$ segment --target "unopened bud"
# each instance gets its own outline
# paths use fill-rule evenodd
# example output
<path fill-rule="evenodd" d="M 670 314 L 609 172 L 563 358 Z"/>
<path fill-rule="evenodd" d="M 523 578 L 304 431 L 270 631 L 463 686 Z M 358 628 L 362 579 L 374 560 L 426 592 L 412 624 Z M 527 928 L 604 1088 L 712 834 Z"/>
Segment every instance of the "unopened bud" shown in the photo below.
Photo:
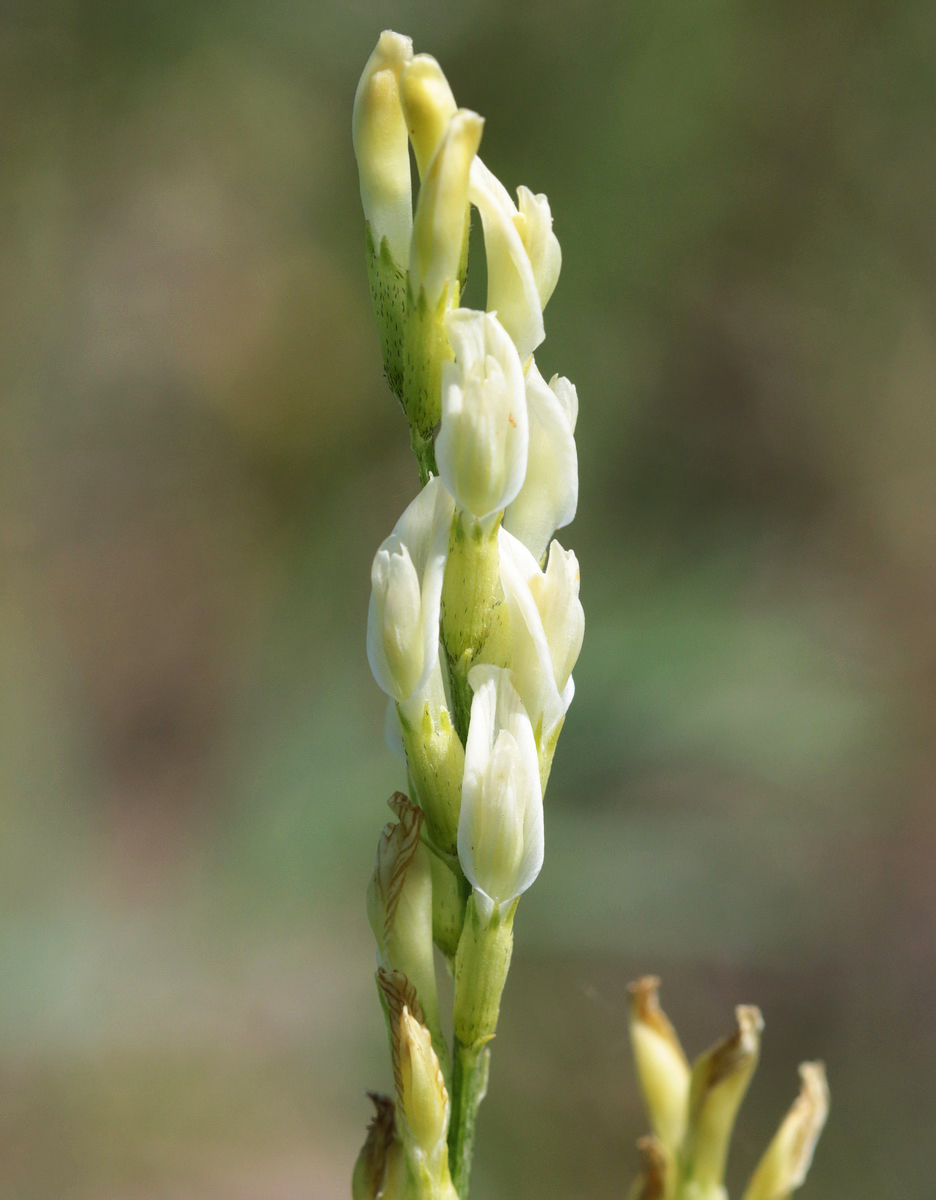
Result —
<path fill-rule="evenodd" d="M 438 1059 L 434 1050 L 429 1030 L 404 1006 L 399 1023 L 400 1053 L 400 1081 L 399 1106 L 410 1137 L 430 1164 L 434 1166 L 445 1152 L 449 1110 L 449 1101 Z"/>
<path fill-rule="evenodd" d="M 692 1186 L 687 1186 L 686 1196 L 693 1200 L 720 1200 L 724 1195 L 723 1179 L 729 1145 L 737 1113 L 757 1065 L 763 1021 L 760 1010 L 752 1006 L 740 1006 L 736 1009 L 737 1031 L 698 1058 L 692 1069 L 689 1103 L 689 1123 L 683 1154 L 685 1177 Z"/>
<path fill-rule="evenodd" d="M 757 1167 L 742 1200 L 786 1200 L 804 1181 L 812 1161 L 814 1150 L 828 1115 L 829 1095 L 824 1068 L 821 1063 L 805 1063 L 800 1066 L 801 1090 Z"/>
<path fill-rule="evenodd" d="M 452 117 L 428 167 L 418 198 L 410 254 L 410 280 L 413 296 L 418 302 L 423 295 L 426 306 L 431 311 L 455 290 L 467 231 L 466 218 L 470 169 L 480 143 L 484 120 L 476 113 L 460 108 Z"/>
<path fill-rule="evenodd" d="M 690 1082 L 690 1068 L 675 1030 L 658 1003 L 659 978 L 646 976 L 629 985 L 630 1032 L 637 1073 L 651 1125 L 660 1143 L 672 1153 L 679 1151 L 686 1131 Z"/>
<path fill-rule="evenodd" d="M 408 139 L 399 90 L 399 79 L 402 67 L 412 56 L 412 39 L 385 30 L 365 67 L 356 91 L 352 123 L 352 137 L 359 170 L 362 202 L 378 254 L 385 236 L 396 264 L 405 267 L 408 260 L 413 219 Z"/>
<path fill-rule="evenodd" d="M 406 66 L 401 77 L 401 93 L 403 110 L 420 177 L 424 177 L 434 154 L 457 108 L 451 88 L 437 60 L 428 54 L 418 54 Z"/>

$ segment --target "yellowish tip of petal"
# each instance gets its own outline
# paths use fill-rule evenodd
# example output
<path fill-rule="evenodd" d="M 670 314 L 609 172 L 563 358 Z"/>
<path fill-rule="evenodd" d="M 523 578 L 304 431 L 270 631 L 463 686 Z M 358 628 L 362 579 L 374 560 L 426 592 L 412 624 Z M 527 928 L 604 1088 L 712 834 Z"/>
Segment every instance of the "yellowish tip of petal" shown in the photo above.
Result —
<path fill-rule="evenodd" d="M 428 54 L 416 55 L 407 65 L 401 78 L 401 97 L 408 131 L 415 155 L 420 177 L 424 177 L 433 156 L 457 107 L 451 88 L 437 60 Z"/>
<path fill-rule="evenodd" d="M 469 110 L 457 110 L 451 119 L 430 163 L 420 192 L 415 219 L 410 260 L 411 283 L 415 297 L 423 288 L 430 309 L 436 305 L 448 287 L 455 283 L 465 238 L 470 167 L 479 147 L 484 123 L 479 115 Z"/>
<path fill-rule="evenodd" d="M 744 1196 L 744 1200 L 785 1200 L 804 1182 L 812 1161 L 814 1150 L 827 1118 L 829 1106 L 829 1092 L 823 1063 L 805 1063 L 800 1066 L 801 1090 L 755 1170 Z"/>

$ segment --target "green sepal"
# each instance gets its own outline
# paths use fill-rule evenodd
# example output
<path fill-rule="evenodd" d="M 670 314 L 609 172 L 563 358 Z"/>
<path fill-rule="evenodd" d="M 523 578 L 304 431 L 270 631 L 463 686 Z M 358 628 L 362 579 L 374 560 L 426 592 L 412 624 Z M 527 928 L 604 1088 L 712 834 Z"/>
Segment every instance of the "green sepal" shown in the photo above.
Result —
<path fill-rule="evenodd" d="M 452 296 L 452 287 L 444 291 L 437 304 L 430 306 L 422 289 L 417 298 L 409 291 L 406 298 L 407 318 L 403 343 L 403 406 L 411 425 L 414 439 L 429 440 L 441 418 L 441 376 L 443 363 L 452 359 L 453 355 L 444 324 L 445 313 L 457 303 L 457 285 L 453 285 L 456 295 Z"/>
<path fill-rule="evenodd" d="M 465 920 L 467 899 L 470 886 L 458 868 L 456 859 L 453 866 L 439 855 L 430 852 L 433 892 L 433 940 L 454 971 L 455 959 Z"/>
<path fill-rule="evenodd" d="M 447 710 L 442 708 L 435 722 L 427 703 L 416 721 L 412 721 L 398 708 L 401 732 L 408 767 L 425 820 L 430 842 L 445 855 L 457 854 L 457 834 L 464 769 L 464 748 Z"/>
<path fill-rule="evenodd" d="M 404 343 L 407 324 L 407 306 L 408 272 L 393 259 L 387 238 L 383 238 L 377 249 L 369 222 L 365 228 L 367 272 L 377 322 L 386 377 L 391 390 L 405 409 L 404 392 L 405 359 L 404 354 Z"/>
<path fill-rule="evenodd" d="M 458 1045 L 478 1051 L 495 1036 L 502 995 L 510 965 L 513 943 L 513 922 L 518 899 L 498 907 L 476 890 L 468 901 L 464 926 L 456 957 L 454 1012 L 454 1031 Z"/>

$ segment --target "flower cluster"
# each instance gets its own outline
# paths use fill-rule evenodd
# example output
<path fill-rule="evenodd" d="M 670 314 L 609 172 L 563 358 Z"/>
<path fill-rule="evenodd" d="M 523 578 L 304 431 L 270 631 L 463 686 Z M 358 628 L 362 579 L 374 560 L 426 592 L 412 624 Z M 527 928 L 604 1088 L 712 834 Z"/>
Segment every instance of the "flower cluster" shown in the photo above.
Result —
<path fill-rule="evenodd" d="M 533 355 L 545 338 L 543 312 L 559 277 L 561 254 L 547 198 L 520 186 L 514 199 L 478 156 L 484 121 L 474 112 L 458 107 L 439 64 L 397 33 L 384 32 L 365 68 L 355 96 L 353 131 L 365 215 L 368 268 L 388 381 L 408 420 L 422 486 L 374 557 L 367 634 L 367 655 L 376 681 L 389 698 L 389 734 L 405 755 L 411 794 L 390 801 L 398 822 L 384 830 L 369 899 L 395 1064 L 410 1056 L 431 1083 L 420 1093 L 436 1104 L 435 1118 L 415 1123 L 447 1140 L 456 1188 L 466 1195 L 471 1133 L 509 961 L 515 905 L 542 868 L 544 853 L 543 796 L 557 740 L 574 691 L 572 676 L 584 631 L 577 558 L 552 536 L 573 519 L 577 507 L 576 388 L 564 377 L 543 378 Z M 450 1194 L 449 1158 L 439 1148 L 414 1141 L 406 1072 L 397 1070 L 396 1133 L 380 1108 L 380 1145 L 402 1138 L 413 1194 Z M 473 208 L 483 231 L 487 292 L 484 311 L 461 306 Z M 454 1045 L 450 1051 L 441 1033 L 432 958 L 433 941 L 455 974 Z M 411 152 L 421 184 L 413 204 Z M 391 1002 L 386 979 L 408 1000 Z"/>

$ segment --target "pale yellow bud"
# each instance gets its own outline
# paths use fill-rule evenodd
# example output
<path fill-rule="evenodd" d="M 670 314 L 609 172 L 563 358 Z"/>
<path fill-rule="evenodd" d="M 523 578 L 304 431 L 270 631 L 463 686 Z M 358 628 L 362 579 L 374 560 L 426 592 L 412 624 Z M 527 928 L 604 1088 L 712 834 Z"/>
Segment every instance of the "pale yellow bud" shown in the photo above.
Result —
<path fill-rule="evenodd" d="M 662 1145 L 674 1153 L 680 1148 L 686 1131 L 690 1082 L 690 1068 L 674 1028 L 658 1004 L 659 978 L 646 976 L 630 984 L 630 1033 L 637 1072 L 651 1126 Z"/>
<path fill-rule="evenodd" d="M 420 177 L 424 177 L 435 152 L 457 107 L 451 88 L 437 60 L 428 54 L 416 55 L 406 66 L 401 76 L 401 95 L 404 115 L 416 159 Z"/>
<path fill-rule="evenodd" d="M 481 140 L 483 120 L 478 114 L 460 108 L 452 117 L 428 167 L 417 204 L 410 255 L 410 277 L 413 296 L 418 300 L 422 290 L 427 305 L 432 310 L 453 286 L 457 287 L 458 272 L 467 231 L 466 218 L 470 169 Z"/>
<path fill-rule="evenodd" d="M 686 1200 L 719 1200 L 724 1194 L 723 1182 L 726 1159 L 736 1115 L 757 1065 L 763 1021 L 760 1010 L 752 1006 L 736 1007 L 737 1031 L 699 1057 L 692 1069 L 689 1103 L 689 1124 L 682 1157 L 684 1174 L 687 1181 L 685 1192 Z"/>
<path fill-rule="evenodd" d="M 446 1141 L 448 1126 L 449 1100 L 438 1058 L 434 1050 L 429 1030 L 404 1005 L 398 1025 L 399 1059 L 398 1108 L 413 1144 L 425 1159 L 431 1174 L 436 1174 L 446 1154 Z"/>
<path fill-rule="evenodd" d="M 362 74 L 355 96 L 352 123 L 352 139 L 359 170 L 362 204 L 373 235 L 376 252 L 385 236 L 393 259 L 403 267 L 407 263 L 412 225 L 412 194 L 407 131 L 399 91 L 399 76 L 404 63 L 412 57 L 412 43 L 410 39 L 386 30 L 381 36 Z"/>
<path fill-rule="evenodd" d="M 821 1063 L 805 1063 L 800 1066 L 801 1090 L 757 1167 L 742 1200 L 786 1200 L 804 1181 L 812 1161 L 814 1150 L 828 1115 L 829 1095 L 824 1068 Z"/>

